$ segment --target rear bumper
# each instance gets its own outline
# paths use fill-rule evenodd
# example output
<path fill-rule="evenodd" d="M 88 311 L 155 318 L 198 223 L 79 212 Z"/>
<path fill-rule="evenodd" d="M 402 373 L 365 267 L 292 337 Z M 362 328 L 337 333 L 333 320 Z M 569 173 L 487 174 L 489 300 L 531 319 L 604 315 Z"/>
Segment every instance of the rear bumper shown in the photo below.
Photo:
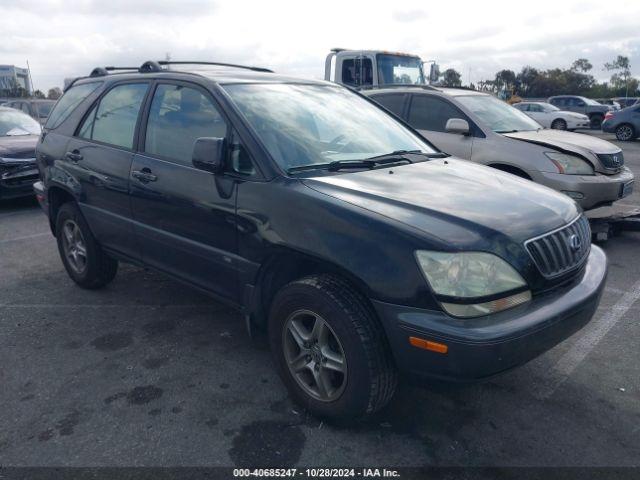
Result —
<path fill-rule="evenodd" d="M 601 126 L 603 132 L 608 133 L 615 133 L 615 129 L 617 128 L 618 124 L 610 120 L 604 120 Z"/>
<path fill-rule="evenodd" d="M 559 191 L 566 192 L 576 192 L 581 194 L 583 198 L 576 199 L 576 202 L 585 210 L 591 209 L 604 204 L 608 204 L 622 198 L 623 188 L 624 185 L 634 180 L 634 175 L 625 165 L 620 172 L 612 175 L 597 174 L 585 176 L 577 175 L 570 175 L 546 172 L 539 172 L 542 178 L 536 181 L 544 185 Z"/>
<path fill-rule="evenodd" d="M 545 352 L 577 331 L 589 322 L 596 310 L 604 287 L 607 271 L 607 262 L 604 251 L 593 245 L 588 261 L 580 277 L 569 286 L 534 298 L 526 304 L 497 314 L 475 319 L 461 320 L 450 317 L 442 312 L 423 310 L 376 301 L 373 304 L 385 328 L 397 365 L 403 373 L 416 377 L 427 377 L 461 381 L 472 381 L 487 378 L 522 364 Z M 410 345 L 409 340 L 411 336 L 446 344 L 449 350 L 444 354 L 425 350 Z"/>

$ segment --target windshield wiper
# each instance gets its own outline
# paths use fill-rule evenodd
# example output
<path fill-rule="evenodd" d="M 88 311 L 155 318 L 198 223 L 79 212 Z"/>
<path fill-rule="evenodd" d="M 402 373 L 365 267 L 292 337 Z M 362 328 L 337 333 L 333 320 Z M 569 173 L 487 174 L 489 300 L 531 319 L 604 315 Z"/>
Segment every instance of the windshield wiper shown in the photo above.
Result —
<path fill-rule="evenodd" d="M 397 150 L 390 153 L 369 157 L 364 160 L 381 160 L 389 158 L 398 158 L 406 160 L 410 163 L 414 163 L 409 159 L 404 156 L 406 155 L 418 155 L 423 156 L 429 158 L 443 158 L 449 156 L 449 155 L 443 152 L 426 153 L 420 150 Z"/>

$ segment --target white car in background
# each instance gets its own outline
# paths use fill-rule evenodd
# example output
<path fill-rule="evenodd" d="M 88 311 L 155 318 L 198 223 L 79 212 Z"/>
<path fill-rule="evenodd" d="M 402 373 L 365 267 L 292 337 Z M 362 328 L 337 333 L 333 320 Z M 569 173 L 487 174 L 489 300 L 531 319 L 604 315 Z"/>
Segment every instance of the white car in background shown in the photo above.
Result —
<path fill-rule="evenodd" d="M 580 128 L 590 128 L 590 120 L 588 116 L 584 114 L 561 110 L 557 107 L 549 103 L 543 102 L 520 102 L 512 105 L 533 119 L 541 125 L 546 128 L 562 130 L 574 130 Z"/>

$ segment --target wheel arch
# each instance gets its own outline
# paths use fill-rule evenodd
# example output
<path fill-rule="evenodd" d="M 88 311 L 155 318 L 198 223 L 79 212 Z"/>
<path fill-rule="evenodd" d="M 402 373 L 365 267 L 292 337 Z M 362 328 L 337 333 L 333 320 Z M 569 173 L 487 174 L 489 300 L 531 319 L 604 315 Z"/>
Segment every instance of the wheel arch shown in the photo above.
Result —
<path fill-rule="evenodd" d="M 275 295 L 283 286 L 292 281 L 309 275 L 320 274 L 329 274 L 337 276 L 345 280 L 363 296 L 368 303 L 372 292 L 362 279 L 345 269 L 334 263 L 288 247 L 279 247 L 269 254 L 259 269 L 254 284 L 250 288 L 249 313 L 254 323 L 260 327 L 266 327 L 270 307 Z M 373 306 L 369 305 L 374 313 Z"/>
<path fill-rule="evenodd" d="M 77 201 L 76 196 L 68 189 L 57 184 L 49 186 L 47 190 L 47 196 L 49 212 L 49 222 L 52 233 L 55 235 L 55 228 L 56 220 L 60 207 L 66 203 Z"/>
<path fill-rule="evenodd" d="M 504 172 L 512 174 L 525 179 L 532 180 L 531 176 L 523 169 L 509 164 L 501 163 L 493 163 L 487 165 L 491 167 Z"/>

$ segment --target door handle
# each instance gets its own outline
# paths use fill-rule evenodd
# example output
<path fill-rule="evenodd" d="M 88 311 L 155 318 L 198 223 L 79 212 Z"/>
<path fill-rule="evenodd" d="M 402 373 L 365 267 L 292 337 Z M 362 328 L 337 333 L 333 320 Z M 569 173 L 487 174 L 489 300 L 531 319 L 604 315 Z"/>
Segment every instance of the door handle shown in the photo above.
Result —
<path fill-rule="evenodd" d="M 157 181 L 157 175 L 152 174 L 151 170 L 147 168 L 143 168 L 142 170 L 136 170 L 132 171 L 132 176 L 138 180 L 143 183 L 153 182 Z"/>
<path fill-rule="evenodd" d="M 83 157 L 79 152 L 78 150 L 72 150 L 74 151 L 70 151 L 66 152 L 65 157 L 69 160 L 73 162 L 77 162 L 83 159 Z"/>

